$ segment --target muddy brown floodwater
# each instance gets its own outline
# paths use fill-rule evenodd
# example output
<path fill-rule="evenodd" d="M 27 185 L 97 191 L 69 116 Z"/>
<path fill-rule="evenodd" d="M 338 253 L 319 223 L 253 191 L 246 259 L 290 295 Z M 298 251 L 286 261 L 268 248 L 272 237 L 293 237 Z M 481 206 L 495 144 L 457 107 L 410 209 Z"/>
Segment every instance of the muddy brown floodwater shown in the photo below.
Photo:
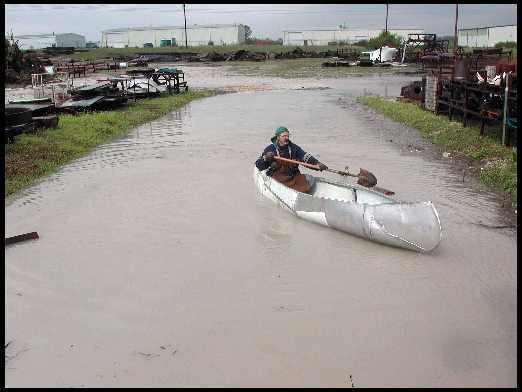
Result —
<path fill-rule="evenodd" d="M 417 132 L 376 115 L 354 103 L 354 97 L 365 93 L 398 96 L 401 86 L 416 78 L 401 76 L 350 78 L 338 80 L 285 80 L 224 76 L 224 72 L 212 67 L 184 67 L 192 87 L 219 87 L 240 92 L 206 98 L 131 131 L 127 137 L 100 148 L 5 202 L 6 237 L 37 230 L 41 239 L 5 247 L 5 323 L 6 387 L 38 386 L 147 387 L 411 387 L 482 386 L 513 387 L 517 385 L 517 333 L 516 230 L 503 223 L 500 199 L 472 178 L 466 178 L 419 137 Z M 444 234 L 441 244 L 430 255 L 378 244 L 299 219 L 258 195 L 252 177 L 253 163 L 268 142 L 274 128 L 283 124 L 291 130 L 291 139 L 332 168 L 364 167 L 376 174 L 380 186 L 394 190 L 398 199 L 406 201 L 432 200 L 439 212 Z"/>

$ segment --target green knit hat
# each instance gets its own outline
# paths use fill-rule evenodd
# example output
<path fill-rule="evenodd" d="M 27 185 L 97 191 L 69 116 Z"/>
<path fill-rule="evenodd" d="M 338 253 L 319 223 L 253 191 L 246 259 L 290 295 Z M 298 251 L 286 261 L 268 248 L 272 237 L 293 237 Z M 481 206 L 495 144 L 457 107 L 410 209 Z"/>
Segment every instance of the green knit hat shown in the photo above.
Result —
<path fill-rule="evenodd" d="M 274 135 L 271 139 L 272 142 L 276 142 L 275 141 L 280 134 L 285 132 L 289 132 L 287 128 L 283 126 L 279 126 L 275 131 Z"/>

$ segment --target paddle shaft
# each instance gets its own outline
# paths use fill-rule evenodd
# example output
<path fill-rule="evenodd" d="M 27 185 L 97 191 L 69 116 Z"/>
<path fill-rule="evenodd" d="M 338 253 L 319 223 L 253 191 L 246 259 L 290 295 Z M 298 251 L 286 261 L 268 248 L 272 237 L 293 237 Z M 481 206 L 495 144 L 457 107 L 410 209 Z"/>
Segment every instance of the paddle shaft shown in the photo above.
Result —
<path fill-rule="evenodd" d="M 274 155 L 274 159 L 285 162 L 290 163 L 296 164 L 312 169 L 316 170 L 320 170 L 319 166 L 318 165 L 314 165 L 299 161 L 289 159 L 281 157 L 275 156 Z M 342 175 L 346 175 L 354 177 L 359 177 L 358 175 L 349 173 L 350 172 L 346 172 L 330 169 L 324 169 L 327 171 L 338 174 Z"/>
<path fill-rule="evenodd" d="M 303 162 L 276 156 L 274 156 L 274 159 L 279 161 L 296 164 L 315 170 L 320 170 L 319 166 L 310 164 Z M 352 174 L 346 171 L 340 171 L 332 169 L 326 169 L 327 171 L 341 175 L 346 176 L 359 177 L 358 175 Z M 396 193 L 392 191 L 384 188 L 376 187 L 372 188 L 377 191 L 386 195 L 390 196 Z"/>

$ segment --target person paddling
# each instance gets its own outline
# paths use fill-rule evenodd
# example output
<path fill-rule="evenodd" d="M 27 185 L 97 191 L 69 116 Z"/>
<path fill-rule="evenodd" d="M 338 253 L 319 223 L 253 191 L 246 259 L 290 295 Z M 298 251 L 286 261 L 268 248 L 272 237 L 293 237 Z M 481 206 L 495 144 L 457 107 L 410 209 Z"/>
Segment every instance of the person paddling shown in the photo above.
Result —
<path fill-rule="evenodd" d="M 266 147 L 261 155 L 255 162 L 256 166 L 260 171 L 268 169 L 266 174 L 271 177 L 289 187 L 299 192 L 306 193 L 310 192 L 310 185 L 307 181 L 305 176 L 299 172 L 299 165 L 274 160 L 274 156 L 295 160 L 318 166 L 321 171 L 329 169 L 328 167 L 319 161 L 309 153 L 304 151 L 303 149 L 289 140 L 289 131 L 286 127 L 282 126 L 276 129 L 274 135 L 271 139 L 271 144 Z"/>

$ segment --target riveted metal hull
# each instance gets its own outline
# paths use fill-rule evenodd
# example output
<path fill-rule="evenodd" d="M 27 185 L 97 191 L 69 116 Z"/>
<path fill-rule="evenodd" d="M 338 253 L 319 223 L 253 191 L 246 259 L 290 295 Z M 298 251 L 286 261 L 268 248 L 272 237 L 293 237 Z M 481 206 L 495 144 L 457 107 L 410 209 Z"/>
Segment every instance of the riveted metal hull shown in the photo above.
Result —
<path fill-rule="evenodd" d="M 310 221 L 377 242 L 393 246 L 424 252 L 428 252 L 434 249 L 440 243 L 442 231 L 438 214 L 432 202 L 400 202 L 370 189 L 352 184 L 345 184 L 306 174 L 307 179 L 312 186 L 311 194 L 305 194 L 294 190 L 266 175 L 265 171 L 260 171 L 254 167 L 254 180 L 260 193 L 292 213 L 303 219 Z"/>

